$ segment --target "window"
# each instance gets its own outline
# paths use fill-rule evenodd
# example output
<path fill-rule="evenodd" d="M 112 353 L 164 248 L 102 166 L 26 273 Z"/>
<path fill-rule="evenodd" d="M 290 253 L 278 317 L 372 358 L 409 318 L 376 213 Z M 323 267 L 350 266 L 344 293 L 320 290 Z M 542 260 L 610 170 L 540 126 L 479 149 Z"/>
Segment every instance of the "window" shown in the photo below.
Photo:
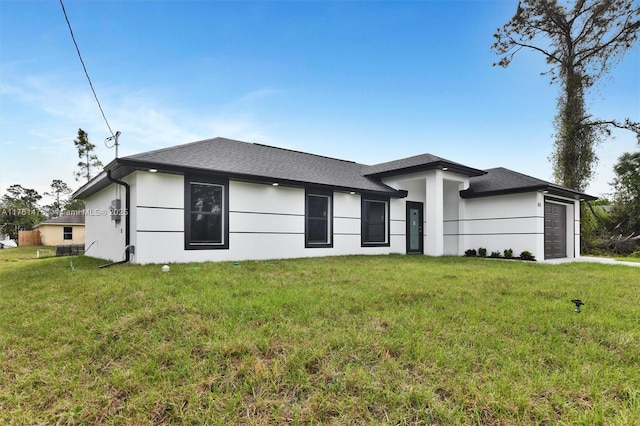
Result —
<path fill-rule="evenodd" d="M 361 233 L 361 240 L 362 246 L 389 246 L 389 224 L 388 210 L 389 200 L 381 200 L 363 199 L 362 204 Z"/>
<path fill-rule="evenodd" d="M 228 181 L 214 181 L 207 179 L 194 179 L 185 179 L 185 249 L 228 249 Z"/>
<path fill-rule="evenodd" d="M 63 227 L 63 240 L 72 240 L 73 238 L 73 228 L 71 227 Z"/>
<path fill-rule="evenodd" d="M 314 247 L 332 247 L 332 193 L 325 193 L 307 192 L 306 197 L 306 208 L 305 220 L 306 232 L 305 247 L 309 248 Z"/>

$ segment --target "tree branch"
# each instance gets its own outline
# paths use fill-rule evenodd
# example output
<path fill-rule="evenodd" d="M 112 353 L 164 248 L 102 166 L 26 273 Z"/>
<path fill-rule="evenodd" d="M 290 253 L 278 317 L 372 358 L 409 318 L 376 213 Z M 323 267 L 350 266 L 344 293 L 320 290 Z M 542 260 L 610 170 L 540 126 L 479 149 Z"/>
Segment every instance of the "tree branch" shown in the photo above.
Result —
<path fill-rule="evenodd" d="M 640 29 L 640 21 L 629 23 L 631 17 L 627 16 L 624 24 L 620 30 L 605 43 L 596 43 L 591 47 L 577 53 L 578 60 L 576 61 L 576 65 L 581 66 L 591 58 L 595 56 L 600 55 L 604 57 L 609 56 L 611 52 L 606 51 L 613 43 L 622 43 L 629 46 L 638 36 L 636 32 Z M 617 46 L 612 49 L 615 50 Z"/>
<path fill-rule="evenodd" d="M 595 127 L 612 126 L 621 129 L 628 130 L 635 133 L 639 144 L 640 142 L 640 123 L 631 121 L 629 118 L 625 118 L 624 124 L 616 120 L 602 120 L 590 121 L 584 124 L 591 127 Z"/>
<path fill-rule="evenodd" d="M 562 63 L 562 62 L 558 57 L 542 48 L 530 44 L 519 42 L 510 37 L 510 39 L 514 45 L 520 46 L 522 48 L 528 48 L 539 52 L 546 56 L 546 57 L 551 59 L 555 62 L 558 63 Z"/>

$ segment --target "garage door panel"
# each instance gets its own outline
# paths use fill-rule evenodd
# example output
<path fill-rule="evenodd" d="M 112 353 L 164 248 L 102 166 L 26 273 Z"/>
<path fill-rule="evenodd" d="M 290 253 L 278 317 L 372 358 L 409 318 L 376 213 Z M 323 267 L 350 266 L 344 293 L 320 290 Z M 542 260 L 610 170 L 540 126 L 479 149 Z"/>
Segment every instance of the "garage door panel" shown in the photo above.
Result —
<path fill-rule="evenodd" d="M 567 232 L 566 227 L 566 205 L 545 202 L 545 217 L 544 221 L 545 225 L 545 258 L 559 258 L 566 257 L 566 244 L 567 246 L 566 236 Z"/>

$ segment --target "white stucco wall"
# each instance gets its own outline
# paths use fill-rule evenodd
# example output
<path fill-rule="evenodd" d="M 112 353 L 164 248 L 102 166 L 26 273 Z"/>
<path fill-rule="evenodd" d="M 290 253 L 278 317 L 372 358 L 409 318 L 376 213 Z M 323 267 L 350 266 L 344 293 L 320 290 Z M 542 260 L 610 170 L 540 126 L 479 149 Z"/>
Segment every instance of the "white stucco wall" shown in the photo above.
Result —
<path fill-rule="evenodd" d="M 461 208 L 462 203 L 459 193 L 465 188 L 465 184 L 468 184 L 468 180 L 464 181 L 444 180 L 443 183 L 443 254 L 448 255 L 459 255 L 465 251 L 460 249 L 464 244 L 461 216 L 463 212 Z"/>
<path fill-rule="evenodd" d="M 544 260 L 544 209 L 545 195 L 539 191 L 530 193 L 506 195 L 463 200 L 465 212 L 463 224 L 464 232 L 464 246 L 462 251 L 469 249 L 483 247 L 487 248 L 487 255 L 494 251 L 502 251 L 510 247 L 514 252 L 514 256 L 518 256 L 523 250 L 528 250 L 539 260 Z M 579 256 L 579 230 L 580 226 L 579 215 L 579 201 L 558 197 L 554 197 L 567 206 L 567 257 Z"/>
<path fill-rule="evenodd" d="M 463 213 L 459 191 L 467 188 L 469 183 L 469 177 L 448 171 L 437 169 L 386 178 L 382 182 L 394 188 L 408 191 L 407 198 L 397 201 L 398 208 L 397 215 L 402 227 L 402 234 L 397 235 L 399 246 L 401 238 L 405 247 L 402 252 L 406 251 L 406 218 L 405 201 L 423 202 L 424 210 L 423 237 L 425 254 L 437 256 L 445 254 L 457 255 L 461 253 L 461 246 L 463 242 L 462 226 L 460 218 Z"/>
<path fill-rule="evenodd" d="M 333 247 L 319 248 L 305 248 L 305 188 L 233 181 L 229 182 L 229 249 L 184 250 L 184 176 L 175 174 L 135 172 L 123 179 L 131 185 L 131 244 L 135 246 L 132 263 L 152 263 L 190 262 L 307 257 L 335 255 L 406 253 L 406 201 L 424 202 L 424 240 L 425 254 L 432 255 L 452 254 L 461 255 L 469 248 L 487 247 L 488 253 L 511 248 L 516 256 L 528 249 L 539 259 L 544 259 L 544 195 L 539 192 L 469 199 L 460 199 L 459 191 L 469 186 L 467 177 L 439 170 L 433 170 L 384 180 L 387 185 L 408 191 L 407 199 L 391 199 L 389 203 L 390 246 L 386 247 L 361 247 L 361 195 L 333 191 Z M 109 208 L 118 188 L 121 193 L 124 207 L 124 188 L 114 184 L 86 199 L 86 247 L 92 245 L 87 255 L 115 261 L 123 260 L 125 240 L 124 235 L 125 219 L 115 223 L 108 214 L 98 214 Z M 579 247 L 579 220 L 574 213 L 576 202 L 567 207 L 567 239 L 570 243 L 566 254 L 573 256 L 575 247 Z"/>
<path fill-rule="evenodd" d="M 465 207 L 465 216 L 463 222 L 464 246 L 462 251 L 486 247 L 488 256 L 493 250 L 502 252 L 506 249 L 511 248 L 516 256 L 526 249 L 537 257 L 544 253 L 539 250 L 544 247 L 544 212 L 543 207 L 538 207 L 537 198 L 537 193 L 529 193 L 486 197 L 463 200 Z"/>
<path fill-rule="evenodd" d="M 116 199 L 118 195 L 116 185 L 112 185 L 85 199 L 85 254 L 89 256 L 105 259 L 112 261 L 118 261 L 124 258 L 125 235 L 124 231 L 125 227 L 125 221 L 124 217 L 118 222 L 112 220 L 109 212 L 112 200 Z M 122 207 L 124 210 L 124 188 L 119 187 L 122 194 Z"/>
<path fill-rule="evenodd" d="M 190 262 L 307 257 L 335 255 L 405 253 L 405 200 L 392 199 L 389 205 L 390 215 L 390 247 L 361 247 L 361 195 L 333 191 L 333 248 L 305 248 L 305 188 L 300 188 L 234 181 L 229 181 L 229 249 L 184 250 L 184 179 L 183 175 L 142 172 L 131 173 L 125 180 L 131 185 L 131 244 L 135 246 L 135 252 L 131 257 L 132 262 L 144 264 L 151 263 Z M 88 255 L 116 261 L 121 260 L 124 252 L 124 219 L 117 225 L 107 216 L 92 216 L 87 223 L 88 232 L 87 242 L 97 241 Z M 87 208 L 107 208 L 115 197 L 115 184 L 88 198 Z"/>

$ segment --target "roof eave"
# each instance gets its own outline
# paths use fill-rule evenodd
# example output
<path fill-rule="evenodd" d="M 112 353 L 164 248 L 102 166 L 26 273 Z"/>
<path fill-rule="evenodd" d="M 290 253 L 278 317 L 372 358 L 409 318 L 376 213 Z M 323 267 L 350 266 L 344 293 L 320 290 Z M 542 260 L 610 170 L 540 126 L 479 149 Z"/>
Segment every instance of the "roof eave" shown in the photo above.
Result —
<path fill-rule="evenodd" d="M 480 176 L 487 174 L 486 171 L 473 168 L 443 160 L 434 162 L 401 168 L 375 173 L 364 174 L 364 176 L 371 177 L 384 177 L 404 175 L 412 173 L 439 169 L 445 171 L 461 174 L 471 177 Z"/>
<path fill-rule="evenodd" d="M 552 185 L 538 185 L 534 186 L 488 191 L 476 192 L 471 188 L 460 191 L 461 198 L 466 199 L 494 196 L 515 194 L 531 192 L 544 192 L 542 193 L 582 201 L 590 201 L 597 200 L 598 198 L 584 193 L 554 186 Z"/>
<path fill-rule="evenodd" d="M 106 177 L 106 172 L 107 168 L 105 167 L 98 175 L 82 186 L 71 195 L 71 199 L 85 199 L 84 195 L 87 193 L 92 194 L 98 191 L 100 189 L 95 189 Z"/>
<path fill-rule="evenodd" d="M 36 228 L 42 226 L 85 226 L 85 223 L 75 222 L 61 222 L 47 223 L 46 221 L 35 225 L 34 228 Z"/>
<path fill-rule="evenodd" d="M 113 178 L 120 179 L 135 171 L 144 170 L 148 171 L 153 169 L 157 172 L 179 174 L 201 174 L 222 176 L 241 181 L 268 184 L 277 183 L 284 186 L 299 187 L 315 186 L 339 191 L 363 193 L 375 195 L 388 196 L 394 198 L 404 198 L 406 194 L 382 183 L 379 184 L 389 189 L 381 190 L 342 186 L 277 178 L 268 176 L 252 175 L 189 167 L 163 163 L 143 161 L 126 158 L 121 158 L 113 161 L 106 166 L 101 179 L 96 178 L 81 188 L 73 194 L 74 198 L 85 198 L 97 192 L 112 183 L 106 176 L 106 171 L 111 169 Z"/>

